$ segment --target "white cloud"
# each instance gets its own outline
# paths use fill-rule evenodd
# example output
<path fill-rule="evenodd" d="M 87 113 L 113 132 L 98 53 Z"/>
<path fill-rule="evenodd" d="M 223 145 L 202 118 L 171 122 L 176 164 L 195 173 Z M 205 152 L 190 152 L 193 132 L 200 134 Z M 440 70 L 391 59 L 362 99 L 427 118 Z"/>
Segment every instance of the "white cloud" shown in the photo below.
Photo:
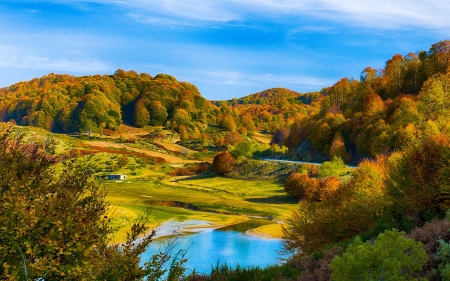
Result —
<path fill-rule="evenodd" d="M 321 88 L 333 84 L 334 80 L 315 77 L 296 75 L 284 75 L 268 73 L 263 73 L 257 74 L 232 71 L 192 71 L 195 75 L 195 77 L 190 77 L 190 81 L 197 82 L 195 81 L 207 82 L 226 85 L 251 86 L 272 87 L 286 87 L 301 86 L 305 88 Z"/>
<path fill-rule="evenodd" d="M 94 59 L 79 58 L 53 57 L 42 55 L 37 55 L 27 51 L 22 48 L 0 45 L 0 67 L 27 69 L 33 69 L 48 70 L 49 72 L 58 71 L 76 73 L 91 73 L 111 71 L 113 68 L 110 64 Z"/>
<path fill-rule="evenodd" d="M 149 1 L 143 0 L 117 1 L 95 0 L 76 0 L 71 2 L 61 1 L 66 3 L 81 2 L 95 2 L 105 4 L 111 4 L 138 10 L 142 14 L 155 21 L 155 14 L 159 17 L 170 17 L 172 21 L 177 20 L 181 24 L 185 24 L 187 19 L 197 21 L 226 22 L 242 20 L 250 15 L 260 17 L 274 17 L 287 15 L 303 17 L 310 16 L 346 24 L 370 27 L 382 28 L 419 27 L 438 30 L 450 28 L 448 17 L 450 13 L 450 6 L 446 1 L 426 0 L 419 1 L 401 0 L 382 0 L 374 1 L 362 0 L 356 1 L 334 0 L 216 0 L 192 0 L 188 1 L 182 0 Z"/>

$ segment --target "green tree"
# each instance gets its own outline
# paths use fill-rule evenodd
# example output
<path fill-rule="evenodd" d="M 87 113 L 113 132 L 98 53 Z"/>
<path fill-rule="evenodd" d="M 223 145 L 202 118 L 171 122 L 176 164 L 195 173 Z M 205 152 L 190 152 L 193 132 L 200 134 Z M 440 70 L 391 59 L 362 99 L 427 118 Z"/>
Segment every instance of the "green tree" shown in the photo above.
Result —
<path fill-rule="evenodd" d="M 390 280 L 394 281 L 409 280 L 415 280 L 413 277 L 414 272 L 419 271 L 427 260 L 427 255 L 421 243 L 405 237 L 403 233 L 395 229 L 391 231 L 386 231 L 378 236 L 373 245 L 369 242 L 363 243 L 359 237 L 356 238 L 352 245 L 349 246 L 344 254 L 340 257 L 335 257 L 331 262 L 329 266 L 332 270 L 332 280 L 336 281 L 359 280 Z"/>
<path fill-rule="evenodd" d="M 151 119 L 150 124 L 154 126 L 162 125 L 167 121 L 168 115 L 166 108 L 162 105 L 160 101 L 152 101 L 150 104 L 149 110 L 151 117 Z"/>
<path fill-rule="evenodd" d="M 182 124 L 185 125 L 191 121 L 191 118 L 188 112 L 184 109 L 180 108 L 176 108 L 172 119 L 178 125 Z"/>
<path fill-rule="evenodd" d="M 253 143 L 249 141 L 243 141 L 232 148 L 230 152 L 233 156 L 237 158 L 242 157 L 251 158 L 256 149 L 254 143 Z"/>

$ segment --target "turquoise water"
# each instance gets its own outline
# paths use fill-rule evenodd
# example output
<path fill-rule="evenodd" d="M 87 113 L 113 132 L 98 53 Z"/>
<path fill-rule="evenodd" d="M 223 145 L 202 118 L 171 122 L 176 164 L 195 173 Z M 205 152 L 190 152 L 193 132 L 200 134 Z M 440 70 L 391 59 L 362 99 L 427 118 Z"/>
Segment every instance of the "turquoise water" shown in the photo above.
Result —
<path fill-rule="evenodd" d="M 230 266 L 240 265 L 242 267 L 258 266 L 263 267 L 273 264 L 277 264 L 281 256 L 277 252 L 281 250 L 281 240 L 277 239 L 264 239 L 244 234 L 248 228 L 256 227 L 259 223 L 254 224 L 248 222 L 246 227 L 240 224 L 233 227 L 229 227 L 222 229 L 209 229 L 193 234 L 179 236 L 175 247 L 173 253 L 177 253 L 179 249 L 188 249 L 187 256 L 188 260 L 185 265 L 188 269 L 186 274 L 190 274 L 195 269 L 196 273 L 210 273 L 212 268 L 216 266 L 218 262 L 221 264 L 225 263 Z M 167 240 L 159 239 L 152 242 L 149 248 L 143 255 L 141 261 L 148 261 L 152 255 L 164 249 Z"/>

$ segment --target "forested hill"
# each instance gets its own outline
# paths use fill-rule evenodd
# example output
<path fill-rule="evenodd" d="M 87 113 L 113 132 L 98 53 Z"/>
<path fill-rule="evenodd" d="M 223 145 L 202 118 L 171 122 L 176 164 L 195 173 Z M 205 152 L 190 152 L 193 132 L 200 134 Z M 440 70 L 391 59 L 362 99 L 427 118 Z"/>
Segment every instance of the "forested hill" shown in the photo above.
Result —
<path fill-rule="evenodd" d="M 431 136 L 450 133 L 450 40 L 445 40 L 432 45 L 429 50 L 404 55 L 396 54 L 380 69 L 369 67 L 362 70 L 360 79 L 342 78 L 333 85 L 311 93 L 302 94 L 283 88 L 275 88 L 228 101 L 216 101 L 210 102 L 203 98 L 196 87 L 190 83 L 177 81 L 173 76 L 161 74 L 152 77 L 148 74 L 119 70 L 112 75 L 99 75 L 79 77 L 52 74 L 26 82 L 22 82 L 0 90 L 0 121 L 14 121 L 21 125 L 31 125 L 58 132 L 72 132 L 79 131 L 100 132 L 108 129 L 115 131 L 123 121 L 138 127 L 162 125 L 179 133 L 181 139 L 209 139 L 222 149 L 227 137 L 234 140 L 237 134 L 247 136 L 258 130 L 273 133 L 272 144 L 289 147 L 290 158 L 305 160 L 321 161 L 340 156 L 344 161 L 356 163 L 363 158 L 407 149 Z M 209 124 L 218 124 L 219 131 L 210 130 Z"/>
<path fill-rule="evenodd" d="M 338 155 L 346 161 L 357 162 L 361 159 L 368 156 L 373 157 L 395 151 L 402 151 L 412 147 L 431 136 L 443 134 L 448 136 L 450 132 L 450 103 L 448 98 L 450 94 L 450 40 L 445 40 L 432 45 L 429 51 L 422 51 L 405 55 L 396 54 L 390 59 L 386 61 L 384 68 L 378 69 L 368 67 L 363 70 L 359 80 L 343 78 L 332 86 L 322 89 L 323 98 L 320 102 L 320 110 L 312 113 L 288 128 L 290 134 L 279 141 L 295 151 L 297 156 L 306 160 L 322 158 L 329 158 Z"/>
<path fill-rule="evenodd" d="M 21 82 L 0 90 L 0 121 L 7 121 L 14 120 L 17 124 L 35 126 L 58 132 L 70 132 L 85 131 L 98 132 L 104 129 L 116 130 L 123 121 L 138 127 L 149 125 L 164 125 L 169 121 L 174 128 L 181 125 L 194 127 L 206 124 L 208 119 L 214 119 L 218 111 L 215 106 L 201 96 L 196 86 L 186 82 L 179 82 L 171 75 L 159 74 L 154 77 L 144 73 L 138 74 L 133 71 L 124 71 L 119 69 L 112 75 L 99 75 L 78 77 L 52 74 L 26 82 Z"/>
<path fill-rule="evenodd" d="M 282 106 L 287 104 L 291 104 L 299 102 L 301 100 L 302 94 L 285 88 L 272 88 L 266 90 L 243 97 L 239 98 L 235 98 L 227 101 L 227 103 L 235 106 L 241 104 L 241 105 L 250 104 L 265 105 Z M 224 102 L 218 101 L 217 100 L 215 104 L 220 105 Z"/>

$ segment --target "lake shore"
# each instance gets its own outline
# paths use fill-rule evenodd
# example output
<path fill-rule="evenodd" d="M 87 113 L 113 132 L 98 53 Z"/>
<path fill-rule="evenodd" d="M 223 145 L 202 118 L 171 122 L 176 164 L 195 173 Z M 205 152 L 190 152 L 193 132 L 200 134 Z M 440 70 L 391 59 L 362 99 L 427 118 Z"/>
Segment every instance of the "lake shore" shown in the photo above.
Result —
<path fill-rule="evenodd" d="M 251 219 L 251 218 L 244 216 L 240 216 L 229 220 L 223 221 L 189 220 L 183 221 L 169 220 L 159 225 L 150 227 L 150 228 L 144 236 L 149 235 L 154 229 L 156 233 L 153 239 L 156 240 L 160 240 L 168 237 L 180 235 L 187 235 L 208 230 L 213 230 L 245 222 Z M 277 223 L 266 225 L 249 230 L 245 232 L 246 235 L 253 236 L 262 239 L 281 239 L 281 225 Z M 123 241 L 113 241 L 112 244 L 123 243 Z"/>

